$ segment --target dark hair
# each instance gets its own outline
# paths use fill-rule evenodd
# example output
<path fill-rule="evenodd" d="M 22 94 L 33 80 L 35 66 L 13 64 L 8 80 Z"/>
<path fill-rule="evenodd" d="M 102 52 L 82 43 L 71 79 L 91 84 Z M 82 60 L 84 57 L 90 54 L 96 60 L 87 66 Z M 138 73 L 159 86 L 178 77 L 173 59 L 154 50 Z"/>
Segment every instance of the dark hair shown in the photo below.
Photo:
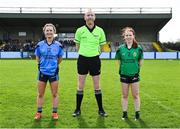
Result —
<path fill-rule="evenodd" d="M 133 28 L 131 27 L 126 27 L 122 29 L 122 35 L 123 39 L 125 35 L 125 31 L 127 31 L 127 30 L 132 32 L 135 37 L 135 32 Z M 132 47 L 135 48 L 139 47 L 138 46 L 138 44 L 135 38 L 134 36 L 134 38 Z"/>

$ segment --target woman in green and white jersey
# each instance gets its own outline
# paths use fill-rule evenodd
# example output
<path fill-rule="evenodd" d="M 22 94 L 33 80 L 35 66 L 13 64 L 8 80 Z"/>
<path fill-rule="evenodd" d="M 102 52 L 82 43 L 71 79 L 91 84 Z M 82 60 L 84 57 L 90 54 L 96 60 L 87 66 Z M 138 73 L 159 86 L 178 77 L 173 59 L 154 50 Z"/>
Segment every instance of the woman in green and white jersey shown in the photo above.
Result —
<path fill-rule="evenodd" d="M 120 79 L 122 87 L 122 106 L 123 114 L 122 118 L 123 120 L 127 118 L 128 118 L 127 109 L 128 111 L 128 96 L 129 88 L 131 88 L 132 94 L 134 100 L 135 116 L 135 120 L 138 120 L 140 117 L 140 106 L 139 87 L 139 77 L 140 67 L 143 63 L 143 51 L 140 45 L 139 46 L 135 38 L 135 31 L 130 27 L 125 27 L 122 31 L 122 35 L 124 39 L 124 43 L 121 45 L 120 45 L 118 50 L 117 50 L 115 58 L 118 60 L 119 65 L 119 69 Z"/>

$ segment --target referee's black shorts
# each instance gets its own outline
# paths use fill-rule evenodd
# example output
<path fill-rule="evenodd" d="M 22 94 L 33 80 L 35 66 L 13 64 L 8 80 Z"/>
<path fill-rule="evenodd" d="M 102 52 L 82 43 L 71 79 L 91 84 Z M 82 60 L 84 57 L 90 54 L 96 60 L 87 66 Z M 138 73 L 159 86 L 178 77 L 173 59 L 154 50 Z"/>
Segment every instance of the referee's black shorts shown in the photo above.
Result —
<path fill-rule="evenodd" d="M 120 75 L 120 81 L 124 83 L 132 83 L 139 82 L 140 78 L 139 80 L 139 74 L 135 74 L 134 76 Z"/>
<path fill-rule="evenodd" d="M 78 72 L 80 75 L 84 75 L 90 73 L 91 76 L 95 76 L 100 74 L 101 70 L 100 72 L 101 66 L 101 62 L 98 54 L 98 56 L 91 57 L 87 57 L 80 55 L 79 55 L 77 63 L 77 68 Z"/>

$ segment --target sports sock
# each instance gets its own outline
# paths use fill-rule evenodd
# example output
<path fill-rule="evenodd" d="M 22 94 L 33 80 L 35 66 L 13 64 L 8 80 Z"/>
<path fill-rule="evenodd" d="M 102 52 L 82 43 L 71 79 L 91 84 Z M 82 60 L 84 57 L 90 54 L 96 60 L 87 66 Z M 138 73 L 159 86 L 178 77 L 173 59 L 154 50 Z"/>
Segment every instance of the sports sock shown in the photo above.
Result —
<path fill-rule="evenodd" d="M 37 112 L 41 113 L 42 111 L 42 107 L 38 107 L 37 110 Z"/>
<path fill-rule="evenodd" d="M 57 107 L 53 107 L 53 111 L 51 112 L 56 113 L 57 113 Z"/>
<path fill-rule="evenodd" d="M 104 111 L 102 105 L 102 95 L 101 90 L 95 90 L 95 94 L 96 100 L 98 105 L 99 111 Z"/>
<path fill-rule="evenodd" d="M 79 91 L 78 89 L 76 96 L 76 110 L 80 110 L 81 104 L 83 97 L 83 91 Z"/>

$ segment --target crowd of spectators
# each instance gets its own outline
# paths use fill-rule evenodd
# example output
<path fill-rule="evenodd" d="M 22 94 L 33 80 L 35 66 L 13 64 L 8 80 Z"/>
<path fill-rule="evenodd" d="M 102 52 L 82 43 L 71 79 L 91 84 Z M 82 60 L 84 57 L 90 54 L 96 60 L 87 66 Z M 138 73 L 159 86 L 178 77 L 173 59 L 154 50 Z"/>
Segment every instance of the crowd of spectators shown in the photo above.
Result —
<path fill-rule="evenodd" d="M 18 40 L 4 41 L 0 40 L 0 51 L 21 51 L 30 52 L 34 52 L 35 46 L 36 48 L 37 41 L 27 40 L 23 42 L 21 42 Z M 68 39 L 66 40 L 59 40 L 59 41 L 62 45 L 65 51 L 71 51 L 71 50 L 73 51 L 75 47 L 75 43 L 73 39 Z M 167 42 L 169 43 L 162 43 L 163 47 L 166 47 L 164 48 L 180 51 L 180 42 L 173 43 Z M 119 42 L 118 42 L 107 42 L 111 48 L 111 51 L 116 51 L 116 47 L 117 49 L 120 44 Z"/>
<path fill-rule="evenodd" d="M 63 48 L 67 48 L 71 46 L 75 46 L 75 44 L 74 40 L 70 39 L 72 40 L 60 40 L 58 41 L 62 44 Z"/>
<path fill-rule="evenodd" d="M 19 40 L 13 40 L 9 41 L 0 41 L 0 51 L 30 51 L 28 52 L 34 51 L 35 47 L 36 44 L 32 41 L 31 40 L 27 40 L 23 43 L 19 42 Z"/>
<path fill-rule="evenodd" d="M 24 42 L 23 43 L 18 41 L 19 40 L 5 41 L 0 40 L 0 51 L 20 51 L 33 52 L 36 46 L 37 42 L 38 41 L 27 40 Z M 75 42 L 72 40 L 60 40 L 61 44 L 62 44 L 63 48 L 67 49 L 69 47 L 75 46 Z"/>

